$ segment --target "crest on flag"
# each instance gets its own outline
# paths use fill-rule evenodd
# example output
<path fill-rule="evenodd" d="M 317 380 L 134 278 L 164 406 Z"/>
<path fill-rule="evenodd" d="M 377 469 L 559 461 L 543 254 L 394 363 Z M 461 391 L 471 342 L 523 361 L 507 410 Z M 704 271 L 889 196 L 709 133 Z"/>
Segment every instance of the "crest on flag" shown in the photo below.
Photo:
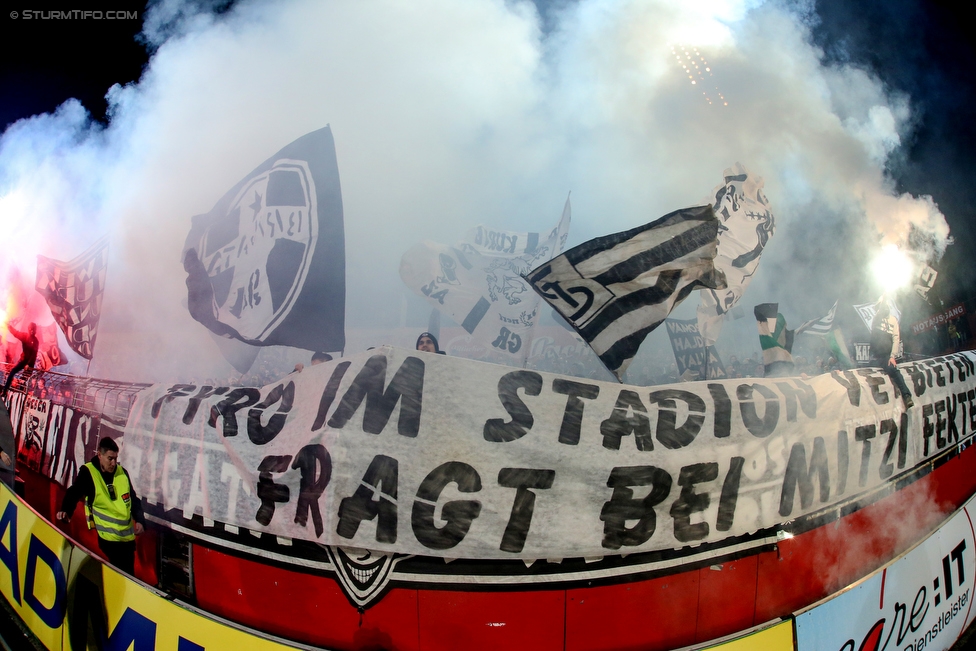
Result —
<path fill-rule="evenodd" d="M 64 334 L 70 348 L 86 359 L 92 360 L 105 284 L 108 255 L 108 236 L 99 240 L 83 253 L 69 262 L 63 262 L 39 255 L 35 288 L 45 299 L 56 322 Z M 60 365 L 60 350 L 54 355 L 48 355 L 51 365 Z M 57 350 L 56 334 L 53 339 L 54 348 L 44 350 Z"/>
<path fill-rule="evenodd" d="M 597 354 L 606 367 L 620 379 L 646 336 L 663 322 L 674 307 L 696 289 L 703 287 L 719 289 L 725 286 L 725 279 L 713 264 L 717 248 L 716 236 L 719 225 L 711 206 L 701 206 L 676 211 L 641 227 L 591 240 L 572 249 L 530 272 L 526 277 L 532 287 L 572 325 Z"/>
<path fill-rule="evenodd" d="M 862 320 L 868 331 L 871 331 L 875 317 L 882 302 L 886 300 L 886 298 L 883 294 L 877 301 L 870 303 L 855 305 L 853 307 Z M 897 321 L 901 321 L 901 313 L 893 300 L 887 299 L 887 303 L 891 313 Z"/>
<path fill-rule="evenodd" d="M 718 253 L 715 259 L 715 268 L 725 275 L 728 284 L 722 288 L 702 291 L 698 314 L 699 329 L 707 345 L 714 345 L 720 333 L 723 318 L 740 300 L 757 269 L 762 252 L 775 231 L 775 221 L 768 202 L 762 190 L 764 183 L 762 178 L 748 172 L 738 161 L 733 167 L 725 170 L 723 184 L 717 187 L 713 193 L 713 210 L 721 223 L 718 236 Z"/>
<path fill-rule="evenodd" d="M 496 230 L 479 225 L 467 233 L 466 238 L 454 247 L 426 242 L 414 246 L 402 256 L 400 268 L 401 278 L 406 285 L 425 298 L 430 305 L 458 322 L 485 351 L 484 358 L 511 365 L 522 365 L 529 354 L 533 328 L 538 320 L 541 300 L 530 288 L 522 276 L 535 266 L 550 259 L 562 249 L 567 238 L 571 219 L 571 207 L 568 197 L 560 221 L 547 235 Z"/>
<path fill-rule="evenodd" d="M 209 213 L 195 217 L 183 251 L 183 264 L 187 274 L 188 308 L 192 316 L 218 335 L 234 338 L 256 346 L 279 345 L 333 352 L 344 348 L 345 268 L 343 215 L 337 163 L 331 130 L 328 126 L 299 138 L 264 162 L 221 198 Z"/>

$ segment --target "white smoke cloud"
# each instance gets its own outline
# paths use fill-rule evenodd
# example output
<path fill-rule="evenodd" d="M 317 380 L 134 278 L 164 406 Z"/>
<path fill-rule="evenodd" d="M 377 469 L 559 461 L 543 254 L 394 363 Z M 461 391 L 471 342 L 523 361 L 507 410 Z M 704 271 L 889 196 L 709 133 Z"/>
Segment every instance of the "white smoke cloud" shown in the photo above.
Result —
<path fill-rule="evenodd" d="M 403 290 L 396 271 L 402 251 L 421 239 L 454 243 L 469 226 L 480 222 L 515 230 L 546 229 L 558 218 L 566 193 L 572 189 L 574 221 L 569 244 L 645 223 L 676 208 L 698 203 L 736 160 L 762 175 L 779 224 L 745 302 L 781 299 L 783 277 L 841 281 L 836 258 L 811 256 L 802 271 L 790 271 L 812 231 L 826 249 L 860 255 L 884 241 L 905 243 L 910 223 L 933 233 L 942 248 L 949 231 L 932 199 L 893 194 L 883 166 L 912 128 L 910 98 L 890 94 L 871 72 L 848 65 L 825 66 L 810 38 L 811 9 L 752 2 L 681 3 L 587 0 L 562 8 L 550 33 L 544 35 L 534 4 L 496 0 L 345 3 L 312 1 L 242 2 L 217 18 L 170 0 L 156 4 L 146 21 L 146 37 L 158 48 L 139 83 L 109 90 L 111 122 L 106 128 L 90 124 L 78 102 L 11 126 L 0 139 L 0 224 L 9 236 L 0 264 L 32 273 L 36 253 L 68 260 L 106 231 L 112 234 L 108 288 L 93 374 L 136 380 L 229 374 L 206 331 L 187 315 L 180 252 L 193 215 L 206 212 L 227 190 L 265 158 L 303 134 L 331 123 L 336 142 L 345 209 L 349 329 L 381 328 L 397 322 Z M 705 82 L 692 84 L 677 59 L 695 51 L 710 69 Z M 810 286 L 810 302 L 831 304 Z"/>

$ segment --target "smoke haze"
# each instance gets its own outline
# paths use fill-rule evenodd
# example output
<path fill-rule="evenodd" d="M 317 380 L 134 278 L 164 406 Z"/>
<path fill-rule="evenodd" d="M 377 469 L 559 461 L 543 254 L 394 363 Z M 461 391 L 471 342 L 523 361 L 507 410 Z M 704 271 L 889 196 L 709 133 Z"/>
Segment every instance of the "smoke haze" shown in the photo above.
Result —
<path fill-rule="evenodd" d="M 0 222 L 9 239 L 0 257 L 4 279 L 15 269 L 32 279 L 38 254 L 67 261 L 107 232 L 111 242 L 107 289 L 92 375 L 140 381 L 227 376 L 231 372 L 204 328 L 189 317 L 180 254 L 193 215 L 207 212 L 223 194 L 265 158 L 300 136 L 330 123 L 336 142 L 345 216 L 347 271 L 347 328 L 358 345 L 413 345 L 383 333 L 399 324 L 406 293 L 397 270 L 402 252 L 422 239 L 452 244 L 477 222 L 512 230 L 546 230 L 558 219 L 567 192 L 572 191 L 573 221 L 568 245 L 645 223 L 673 210 L 702 203 L 736 160 L 761 176 L 778 224 L 742 306 L 778 301 L 791 324 L 823 315 L 840 294 L 871 301 L 879 295 L 865 269 L 881 243 L 907 243 L 911 225 L 930 234 L 936 257 L 945 250 L 949 229 L 933 198 L 897 194 L 884 166 L 913 133 L 912 97 L 890 93 L 872 72 L 842 61 L 828 64 L 810 37 L 815 21 L 812 5 L 722 1 L 689 8 L 686 3 L 585 1 L 552 7 L 543 18 L 530 2 L 419 0 L 409 3 L 243 2 L 217 16 L 193 10 L 194 5 L 160 1 L 147 13 L 144 36 L 156 50 L 139 83 L 109 89 L 109 125 L 93 124 L 78 101 L 10 126 L 0 140 Z M 730 348 L 734 327 L 717 344 Z M 667 338 L 656 332 L 644 346 Z M 694 311 L 696 296 L 681 309 Z"/>

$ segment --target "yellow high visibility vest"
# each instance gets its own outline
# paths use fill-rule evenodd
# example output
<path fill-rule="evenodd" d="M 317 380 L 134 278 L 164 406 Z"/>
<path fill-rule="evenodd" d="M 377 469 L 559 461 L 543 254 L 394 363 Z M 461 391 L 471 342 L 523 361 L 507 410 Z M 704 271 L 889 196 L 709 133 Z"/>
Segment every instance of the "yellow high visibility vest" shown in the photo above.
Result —
<path fill-rule="evenodd" d="M 134 525 L 131 514 L 131 493 L 129 481 L 121 465 L 117 465 L 113 479 L 113 485 L 116 498 L 112 500 L 108 488 L 97 464 L 90 462 L 85 464 L 91 474 L 95 488 L 95 496 L 93 505 L 86 505 L 86 513 L 88 517 L 89 528 L 95 528 L 98 535 L 103 539 L 109 541 L 131 541 L 135 539 Z"/>

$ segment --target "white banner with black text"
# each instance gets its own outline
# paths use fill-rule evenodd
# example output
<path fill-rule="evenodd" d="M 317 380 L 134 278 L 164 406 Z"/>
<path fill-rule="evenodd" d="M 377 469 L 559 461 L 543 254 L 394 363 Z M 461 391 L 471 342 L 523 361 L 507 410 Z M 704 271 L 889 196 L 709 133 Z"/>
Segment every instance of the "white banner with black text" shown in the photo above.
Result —
<path fill-rule="evenodd" d="M 899 366 L 915 396 L 915 406 L 906 412 L 889 378 L 878 369 L 838 372 L 810 378 L 730 379 L 647 387 L 621 385 L 392 348 L 382 348 L 309 368 L 262 388 L 157 384 L 140 392 L 126 424 L 121 458 L 142 497 L 165 508 L 279 536 L 376 551 L 457 558 L 568 558 L 677 548 L 754 532 L 868 493 L 969 437 L 976 426 L 976 354 L 965 353 Z"/>

